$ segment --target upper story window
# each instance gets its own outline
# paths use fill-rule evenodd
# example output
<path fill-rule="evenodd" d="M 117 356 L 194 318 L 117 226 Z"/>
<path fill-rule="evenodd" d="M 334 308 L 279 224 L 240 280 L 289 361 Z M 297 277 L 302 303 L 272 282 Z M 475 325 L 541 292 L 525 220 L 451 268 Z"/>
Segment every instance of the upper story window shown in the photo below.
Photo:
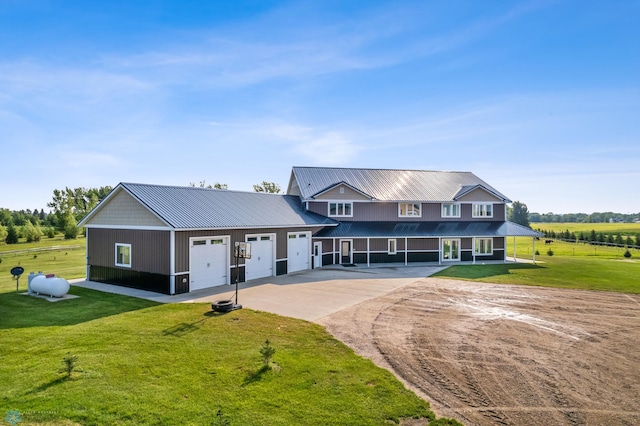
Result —
<path fill-rule="evenodd" d="M 115 265 L 123 267 L 131 267 L 131 244 L 116 243 L 115 248 Z"/>
<path fill-rule="evenodd" d="M 489 203 L 474 203 L 473 205 L 472 216 L 475 217 L 493 217 L 493 204 Z"/>
<path fill-rule="evenodd" d="M 458 204 L 451 203 L 447 204 L 442 204 L 442 217 L 460 217 L 460 205 Z"/>
<path fill-rule="evenodd" d="M 399 217 L 421 217 L 421 203 L 399 203 Z"/>
<path fill-rule="evenodd" d="M 329 216 L 338 217 L 352 217 L 353 215 L 352 211 L 353 205 L 351 202 L 329 202 Z"/>

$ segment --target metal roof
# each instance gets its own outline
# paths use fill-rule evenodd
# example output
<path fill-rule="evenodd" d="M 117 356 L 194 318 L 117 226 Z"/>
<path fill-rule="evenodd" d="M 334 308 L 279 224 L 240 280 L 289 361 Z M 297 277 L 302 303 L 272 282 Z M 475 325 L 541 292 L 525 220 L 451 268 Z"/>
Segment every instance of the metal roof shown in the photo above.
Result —
<path fill-rule="evenodd" d="M 303 200 L 310 200 L 323 191 L 341 182 L 345 183 L 353 187 L 375 199 L 385 201 L 453 201 L 458 195 L 475 186 L 480 186 L 492 193 L 505 202 L 511 202 L 508 198 L 479 178 L 470 172 L 380 169 L 335 168 L 315 167 L 293 167 L 292 178 L 296 180 Z"/>
<path fill-rule="evenodd" d="M 377 238 L 429 237 L 450 237 L 454 238 L 465 237 L 529 236 L 533 237 L 541 235 L 530 229 L 511 222 L 480 221 L 466 221 L 460 222 L 448 221 L 446 222 L 341 222 L 339 226 L 324 229 L 315 234 L 313 238 L 364 238 L 368 237 Z"/>
<path fill-rule="evenodd" d="M 299 197 L 286 195 L 211 189 L 207 188 L 167 186 L 131 183 L 121 183 L 112 191 L 124 190 L 173 228 L 178 229 L 243 228 L 295 227 L 306 226 L 335 226 L 337 222 L 323 216 L 304 210 Z"/>

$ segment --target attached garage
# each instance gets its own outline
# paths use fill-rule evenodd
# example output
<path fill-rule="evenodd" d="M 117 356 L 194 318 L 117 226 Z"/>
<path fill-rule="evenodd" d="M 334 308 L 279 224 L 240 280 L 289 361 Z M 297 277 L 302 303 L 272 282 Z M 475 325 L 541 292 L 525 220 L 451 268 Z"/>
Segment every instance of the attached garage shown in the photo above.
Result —
<path fill-rule="evenodd" d="M 189 291 L 228 284 L 229 254 L 229 237 L 209 237 L 207 238 L 194 238 L 190 239 L 190 280 Z"/>
<path fill-rule="evenodd" d="M 287 258 L 287 266 L 288 264 L 287 272 L 290 273 L 298 271 L 310 269 L 311 234 L 307 232 L 297 233 L 299 232 L 288 233 Z"/>
<path fill-rule="evenodd" d="M 274 276 L 275 252 L 275 234 L 263 234 L 261 235 L 251 235 L 246 237 L 246 241 L 251 244 L 251 259 L 246 259 L 245 268 L 245 276 L 247 281 L 259 278 Z"/>

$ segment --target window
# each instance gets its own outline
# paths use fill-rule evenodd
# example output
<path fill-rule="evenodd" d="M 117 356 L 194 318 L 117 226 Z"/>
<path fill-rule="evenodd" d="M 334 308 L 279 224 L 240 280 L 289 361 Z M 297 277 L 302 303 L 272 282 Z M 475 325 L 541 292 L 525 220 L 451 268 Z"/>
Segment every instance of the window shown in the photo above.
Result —
<path fill-rule="evenodd" d="M 329 205 L 329 216 L 346 217 L 352 217 L 352 202 L 330 202 Z"/>
<path fill-rule="evenodd" d="M 460 205 L 458 204 L 448 203 L 450 204 L 442 204 L 442 217 L 460 217 Z"/>
<path fill-rule="evenodd" d="M 397 253 L 397 243 L 396 239 L 389 239 L 388 242 L 388 254 L 393 255 Z"/>
<path fill-rule="evenodd" d="M 420 210 L 421 205 L 418 203 L 399 203 L 399 217 L 421 217 L 421 208 Z"/>
<path fill-rule="evenodd" d="M 116 266 L 127 267 L 131 268 L 131 244 L 126 244 L 116 243 L 115 248 L 115 262 Z"/>
<path fill-rule="evenodd" d="M 492 211 L 493 204 L 487 203 L 476 203 L 478 204 L 473 204 L 473 214 L 472 212 L 473 217 L 491 217 L 493 216 Z"/>
<path fill-rule="evenodd" d="M 493 250 L 492 249 L 492 238 L 479 238 L 475 240 L 475 254 L 480 255 L 492 254 Z"/>

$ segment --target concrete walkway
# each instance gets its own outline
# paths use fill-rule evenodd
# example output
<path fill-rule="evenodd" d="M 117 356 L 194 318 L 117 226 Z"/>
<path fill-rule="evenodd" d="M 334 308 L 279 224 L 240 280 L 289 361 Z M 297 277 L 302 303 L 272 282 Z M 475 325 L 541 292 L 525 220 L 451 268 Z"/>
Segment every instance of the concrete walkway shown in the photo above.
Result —
<path fill-rule="evenodd" d="M 378 264 L 370 267 L 362 266 L 350 267 L 338 266 L 327 266 L 323 268 L 256 280 L 238 284 L 238 301 L 243 307 L 311 321 L 316 321 L 328 315 L 377 297 L 431 275 L 446 267 L 430 264 L 413 264 L 409 266 L 384 264 Z M 72 280 L 71 285 L 102 291 L 142 298 L 162 303 L 209 303 L 221 300 L 235 300 L 235 285 L 225 285 L 172 296 L 141 290 L 83 280 Z"/>

